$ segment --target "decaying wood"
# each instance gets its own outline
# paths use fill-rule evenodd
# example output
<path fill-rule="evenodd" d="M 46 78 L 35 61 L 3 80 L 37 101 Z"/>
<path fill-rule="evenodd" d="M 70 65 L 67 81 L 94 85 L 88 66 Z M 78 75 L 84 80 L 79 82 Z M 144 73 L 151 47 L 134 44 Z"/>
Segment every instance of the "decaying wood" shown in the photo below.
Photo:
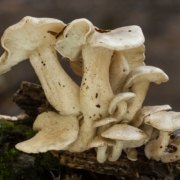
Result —
<path fill-rule="evenodd" d="M 143 179 L 140 177 L 147 177 L 146 180 L 150 179 L 159 180 L 175 180 L 180 178 L 180 161 L 175 162 L 166 164 L 152 160 L 147 159 L 144 154 L 144 147 L 138 148 L 139 153 L 137 161 L 132 161 L 128 160 L 125 154 L 122 154 L 119 160 L 115 162 L 111 162 L 107 161 L 102 164 L 97 162 L 96 158 L 96 154 L 94 150 L 87 151 L 82 153 L 71 153 L 67 151 L 52 151 L 53 155 L 59 158 L 61 164 L 73 168 L 80 169 L 84 169 L 89 171 L 107 175 L 113 175 L 120 179 Z M 22 109 L 31 117 L 35 117 L 39 114 L 45 111 L 56 111 L 48 102 L 40 85 L 38 85 L 26 82 L 22 82 L 20 89 L 15 93 L 14 98 L 14 102 Z"/>
<path fill-rule="evenodd" d="M 143 176 L 153 177 L 154 179 L 163 180 L 167 178 L 170 180 L 180 179 L 180 161 L 175 162 L 173 163 L 163 164 L 162 162 L 158 162 L 153 160 L 149 160 L 144 156 L 143 147 L 140 148 L 138 148 L 139 152 L 138 159 L 137 161 L 132 161 L 128 160 L 125 154 L 123 153 L 118 161 L 114 162 L 107 161 L 104 163 L 98 163 L 96 159 L 96 153 L 92 150 L 81 153 L 71 153 L 67 151 L 59 151 L 61 152 L 52 151 L 53 155 L 59 158 L 60 160 L 60 164 L 73 168 L 82 169 L 102 174 L 111 175 L 115 176 L 119 179 L 130 179 L 130 180 L 134 179 L 139 178 Z"/>
<path fill-rule="evenodd" d="M 46 111 L 55 111 L 55 110 L 49 103 L 46 98 L 43 90 L 41 86 L 32 83 L 26 82 L 22 82 L 19 90 L 14 94 L 13 101 L 16 104 L 22 109 L 26 112 L 25 113 L 31 117 L 35 117 L 39 114 Z"/>

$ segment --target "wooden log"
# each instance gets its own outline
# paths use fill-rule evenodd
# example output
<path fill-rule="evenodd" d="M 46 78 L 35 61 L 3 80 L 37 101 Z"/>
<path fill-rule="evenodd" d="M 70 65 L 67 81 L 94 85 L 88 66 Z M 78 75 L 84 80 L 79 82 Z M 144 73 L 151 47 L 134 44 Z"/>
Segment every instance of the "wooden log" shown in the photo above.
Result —
<path fill-rule="evenodd" d="M 108 175 L 112 175 L 117 177 L 117 179 L 142 179 L 142 177 L 147 177 L 143 179 L 149 180 L 151 179 L 156 180 L 178 180 L 180 177 L 180 161 L 175 162 L 166 164 L 159 161 L 150 160 L 145 157 L 144 153 L 144 147 L 138 148 L 138 161 L 131 161 L 127 159 L 127 158 L 124 152 L 118 161 L 114 162 L 107 161 L 104 163 L 98 163 L 96 159 L 96 154 L 93 149 L 82 153 L 73 153 L 66 151 L 51 151 L 53 155 L 59 159 L 61 164 L 67 166 L 71 168 L 80 169 L 84 169 L 93 172 Z M 45 96 L 42 87 L 39 85 L 27 82 L 22 82 L 20 89 L 15 93 L 13 101 L 21 108 L 31 117 L 35 117 L 39 114 L 46 111 L 55 111 L 55 109 L 50 105 Z"/>
<path fill-rule="evenodd" d="M 46 98 L 43 90 L 41 86 L 39 85 L 23 81 L 21 84 L 20 89 L 14 94 L 13 98 L 13 102 L 17 105 L 22 109 L 23 109 L 28 116 L 33 117 L 37 117 L 37 115 L 43 112 L 48 111 L 55 111 L 55 110 L 49 103 Z"/>

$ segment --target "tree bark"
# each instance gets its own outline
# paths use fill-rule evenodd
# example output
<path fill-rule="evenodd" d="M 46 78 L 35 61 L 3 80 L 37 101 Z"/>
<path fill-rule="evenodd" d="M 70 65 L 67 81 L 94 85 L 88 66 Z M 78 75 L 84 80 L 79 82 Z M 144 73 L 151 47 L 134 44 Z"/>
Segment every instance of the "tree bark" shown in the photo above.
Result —
<path fill-rule="evenodd" d="M 118 161 L 114 162 L 107 161 L 104 163 L 98 163 L 96 159 L 96 154 L 93 149 L 82 153 L 71 153 L 67 151 L 51 151 L 53 155 L 60 159 L 60 164 L 67 166 L 71 168 L 80 169 L 84 169 L 93 172 L 107 175 L 111 175 L 116 176 L 117 179 L 135 179 L 148 180 L 152 179 L 156 180 L 175 180 L 180 178 L 180 161 L 175 162 L 166 164 L 161 162 L 147 159 L 144 153 L 144 147 L 139 147 L 141 148 L 137 148 L 139 153 L 138 154 L 138 161 L 131 161 L 127 159 L 125 153 L 123 153 Z M 42 87 L 39 85 L 27 82 L 22 82 L 20 89 L 15 93 L 13 101 L 31 117 L 35 117 L 39 114 L 46 111 L 55 111 L 55 109 L 50 105 L 45 96 Z"/>

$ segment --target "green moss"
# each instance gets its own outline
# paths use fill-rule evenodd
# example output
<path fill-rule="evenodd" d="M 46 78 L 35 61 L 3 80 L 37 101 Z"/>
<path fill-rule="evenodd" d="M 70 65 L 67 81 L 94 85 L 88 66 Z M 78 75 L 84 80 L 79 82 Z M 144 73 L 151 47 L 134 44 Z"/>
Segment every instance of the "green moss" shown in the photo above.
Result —
<path fill-rule="evenodd" d="M 55 170 L 56 172 L 60 170 L 60 165 L 58 159 L 54 158 L 51 153 L 47 152 L 48 153 L 32 154 L 26 154 L 22 152 L 15 149 L 15 145 L 19 142 L 23 141 L 32 137 L 36 134 L 35 133 L 32 129 L 32 125 L 33 121 L 14 122 L 4 120 L 0 120 L 0 180 L 30 180 L 34 179 L 39 180 L 48 180 L 52 179 L 52 174 L 51 176 L 50 171 L 54 171 Z"/>

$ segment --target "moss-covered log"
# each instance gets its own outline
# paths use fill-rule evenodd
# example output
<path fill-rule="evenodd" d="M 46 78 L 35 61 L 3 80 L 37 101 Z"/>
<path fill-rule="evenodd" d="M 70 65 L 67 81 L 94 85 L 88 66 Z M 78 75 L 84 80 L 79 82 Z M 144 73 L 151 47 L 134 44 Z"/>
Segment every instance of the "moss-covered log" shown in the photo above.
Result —
<path fill-rule="evenodd" d="M 152 160 L 150 160 L 145 157 L 143 147 L 138 148 L 139 153 L 138 160 L 134 162 L 127 159 L 126 155 L 122 154 L 121 158 L 115 162 L 111 162 L 107 161 L 102 164 L 98 163 L 96 159 L 96 154 L 94 150 L 87 151 L 82 153 L 71 153 L 66 151 L 62 151 L 58 152 L 52 151 L 53 155 L 60 159 L 60 164 L 73 168 L 80 169 L 84 169 L 89 171 L 107 175 L 114 175 L 118 179 L 144 179 L 148 180 L 152 179 L 165 180 L 165 179 L 172 180 L 176 180 L 180 178 L 180 161 L 175 162 L 166 164 Z M 14 98 L 14 102 L 21 108 L 30 116 L 36 117 L 40 113 L 47 111 L 55 111 L 54 109 L 48 102 L 41 87 L 41 86 L 26 82 L 22 82 L 20 89 L 15 93 Z"/>

